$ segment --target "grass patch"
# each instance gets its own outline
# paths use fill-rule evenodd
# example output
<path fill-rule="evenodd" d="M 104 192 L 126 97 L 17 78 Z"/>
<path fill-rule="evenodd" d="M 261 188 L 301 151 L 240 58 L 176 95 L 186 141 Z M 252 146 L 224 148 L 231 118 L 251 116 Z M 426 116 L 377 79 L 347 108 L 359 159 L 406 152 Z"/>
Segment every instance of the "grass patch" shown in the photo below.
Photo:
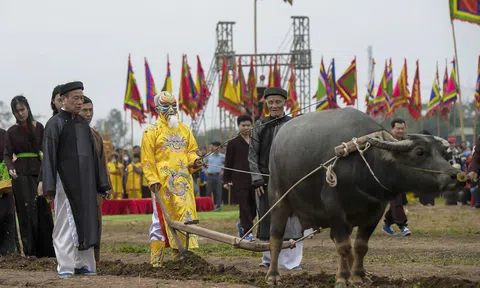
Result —
<path fill-rule="evenodd" d="M 215 212 L 211 211 L 207 212 L 199 212 L 197 213 L 199 220 L 206 219 L 215 219 L 219 218 L 226 219 L 237 219 L 239 216 L 239 210 L 230 210 L 228 211 L 223 211 Z M 151 221 L 152 214 L 140 214 L 142 215 L 134 214 L 129 215 L 108 215 L 102 217 L 102 221 Z"/>

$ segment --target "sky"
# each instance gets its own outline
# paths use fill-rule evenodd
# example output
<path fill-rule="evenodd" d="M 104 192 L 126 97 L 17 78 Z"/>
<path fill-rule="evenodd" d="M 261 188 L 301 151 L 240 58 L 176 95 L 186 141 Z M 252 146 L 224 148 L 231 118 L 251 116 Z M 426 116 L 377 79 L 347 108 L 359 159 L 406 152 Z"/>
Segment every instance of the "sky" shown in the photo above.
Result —
<path fill-rule="evenodd" d="M 206 73 L 214 55 L 216 40 L 216 25 L 218 21 L 234 21 L 234 49 L 237 54 L 254 53 L 253 14 L 254 0 L 142 0 L 132 1 L 120 0 L 84 1 L 62 0 L 0 0 L 0 100 L 8 104 L 15 95 L 22 94 L 27 97 L 35 115 L 45 115 L 39 120 L 45 123 L 51 113 L 49 102 L 53 88 L 58 84 L 79 80 L 85 84 L 85 93 L 93 100 L 95 107 L 94 120 L 106 117 L 111 108 L 123 109 L 123 100 L 125 93 L 128 55 L 131 54 L 133 68 L 141 94 L 145 98 L 145 80 L 144 57 L 148 60 L 158 91 L 163 85 L 166 69 L 166 58 L 169 53 L 175 95 L 178 91 L 182 54 L 187 54 L 193 77 L 196 73 L 196 55 L 200 57 Z M 280 0 L 257 0 L 258 53 L 288 52 L 292 21 L 291 16 L 309 16 L 312 56 L 311 93 L 315 93 L 320 60 L 323 55 L 326 66 L 334 56 L 338 78 L 356 55 L 358 76 L 359 108 L 364 110 L 364 99 L 368 77 L 368 58 L 367 49 L 371 44 L 376 61 L 375 82 L 380 82 L 385 59 L 391 58 L 393 63 L 393 75 L 395 83 L 406 57 L 410 91 L 415 71 L 415 61 L 419 59 L 423 103 L 428 101 L 437 63 L 442 77 L 446 59 L 452 61 L 454 54 L 452 31 L 449 15 L 448 0 L 412 0 L 394 1 L 372 0 L 295 0 L 292 6 Z M 455 20 L 460 77 L 464 102 L 472 102 L 475 85 L 478 59 L 480 52 L 480 26 Z M 207 128 L 219 127 L 217 103 L 218 95 L 214 95 L 207 108 Z M 136 144 L 140 143 L 143 128 L 134 123 L 134 138 Z M 190 123 L 185 116 L 183 122 Z M 282 46 L 284 39 L 288 44 Z"/>

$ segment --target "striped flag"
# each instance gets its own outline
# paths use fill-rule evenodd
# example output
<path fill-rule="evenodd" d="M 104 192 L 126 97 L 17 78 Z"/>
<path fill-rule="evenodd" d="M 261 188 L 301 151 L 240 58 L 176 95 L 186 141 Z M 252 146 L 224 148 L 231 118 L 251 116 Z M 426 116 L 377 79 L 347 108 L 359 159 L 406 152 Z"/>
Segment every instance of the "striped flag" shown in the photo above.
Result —
<path fill-rule="evenodd" d="M 374 68 L 376 63 L 374 59 L 372 59 L 372 64 L 370 74 L 370 79 L 368 84 L 367 93 L 365 97 L 366 109 L 366 114 L 371 114 L 373 108 L 375 96 L 374 93 L 375 83 L 374 78 L 375 80 L 375 74 L 374 72 L 375 68 Z"/>
<path fill-rule="evenodd" d="M 298 99 L 296 91 L 294 67 L 293 62 L 293 58 L 292 56 L 290 66 L 290 70 L 291 74 L 289 80 L 287 102 L 287 109 L 291 109 L 290 110 L 292 117 L 296 117 L 300 111 L 300 106 L 298 102 Z"/>
<path fill-rule="evenodd" d="M 125 112 L 128 108 L 131 111 L 132 117 L 136 120 L 141 124 L 145 123 L 146 117 L 144 113 L 144 109 L 142 100 L 136 81 L 131 63 L 131 58 L 129 53 L 128 62 L 127 82 L 124 102 L 124 108 Z"/>
<path fill-rule="evenodd" d="M 146 102 L 147 110 L 151 115 L 153 117 L 158 118 L 158 113 L 157 113 L 155 105 L 154 100 L 155 95 L 157 95 L 157 92 L 154 81 L 153 76 L 150 70 L 146 57 L 145 57 L 144 61 L 146 78 Z"/>
<path fill-rule="evenodd" d="M 437 63 L 436 76 L 433 82 L 432 89 L 429 102 L 427 106 L 427 110 L 426 117 L 427 118 L 430 116 L 435 114 L 441 107 L 442 101 L 442 97 L 440 93 L 439 77 L 438 70 L 438 65 Z"/>

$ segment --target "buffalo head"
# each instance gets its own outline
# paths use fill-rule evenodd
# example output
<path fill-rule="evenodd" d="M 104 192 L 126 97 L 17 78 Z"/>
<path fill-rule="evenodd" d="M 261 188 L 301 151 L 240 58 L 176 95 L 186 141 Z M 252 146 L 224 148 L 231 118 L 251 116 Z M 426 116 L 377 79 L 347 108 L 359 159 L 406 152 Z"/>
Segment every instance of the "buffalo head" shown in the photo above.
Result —
<path fill-rule="evenodd" d="M 407 191 L 413 191 L 419 194 L 436 194 L 446 191 L 457 191 L 465 185 L 466 175 L 458 169 L 454 168 L 445 158 L 446 150 L 448 147 L 448 142 L 441 138 L 428 135 L 410 134 L 407 139 L 399 141 L 390 141 L 382 140 L 368 136 L 367 141 L 373 146 L 381 149 L 383 158 L 393 165 L 386 172 L 389 178 L 396 177 L 399 181 L 392 180 L 397 185 L 396 189 Z"/>

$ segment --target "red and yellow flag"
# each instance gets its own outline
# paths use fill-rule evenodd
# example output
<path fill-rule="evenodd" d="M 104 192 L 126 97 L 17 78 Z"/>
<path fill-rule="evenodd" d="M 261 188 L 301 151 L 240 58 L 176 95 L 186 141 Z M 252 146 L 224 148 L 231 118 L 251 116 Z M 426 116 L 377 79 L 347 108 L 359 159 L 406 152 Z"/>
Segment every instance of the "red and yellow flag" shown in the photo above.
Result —
<path fill-rule="evenodd" d="M 337 92 L 344 101 L 346 105 L 355 105 L 355 102 L 358 96 L 357 93 L 357 77 L 356 60 L 356 56 L 349 66 L 341 77 L 337 81 Z"/>
<path fill-rule="evenodd" d="M 480 25 L 480 0 L 450 0 L 450 7 L 451 19 L 457 19 L 463 21 L 469 22 L 475 24 Z"/>
<path fill-rule="evenodd" d="M 219 101 L 218 106 L 223 108 L 230 112 L 231 114 L 236 115 L 241 115 L 242 113 L 240 106 L 240 98 L 236 93 L 232 83 L 229 76 L 229 72 L 227 64 L 227 60 L 225 56 L 223 56 L 222 70 L 222 74 L 219 91 Z"/>
<path fill-rule="evenodd" d="M 290 109 L 290 113 L 292 114 L 292 117 L 296 117 L 299 113 L 300 111 L 300 107 L 296 91 L 294 65 L 293 60 L 293 56 L 291 59 L 290 68 L 290 72 L 291 74 L 289 80 L 288 93 L 286 107 L 287 105 L 287 109 Z"/>
<path fill-rule="evenodd" d="M 125 112 L 128 108 L 131 112 L 132 117 L 136 120 L 141 124 L 145 123 L 146 118 L 142 100 L 140 94 L 136 81 L 131 63 L 131 58 L 129 53 L 128 62 L 127 82 L 124 102 L 124 108 Z"/>
<path fill-rule="evenodd" d="M 422 116 L 421 90 L 420 85 L 419 66 L 419 62 L 417 59 L 416 66 L 416 70 L 414 78 L 411 97 L 409 98 L 408 109 L 412 117 L 417 120 Z M 406 66 L 403 67 L 406 68 Z"/>
<path fill-rule="evenodd" d="M 207 84 L 205 74 L 199 57 L 197 54 L 197 72 L 195 86 L 198 93 L 198 111 L 201 111 L 206 104 L 209 97 L 210 97 L 211 93 L 209 89 Z"/>
<path fill-rule="evenodd" d="M 407 66 L 406 59 L 404 59 L 404 64 L 401 71 L 400 75 L 397 81 L 393 90 L 393 109 L 400 107 L 408 106 L 407 105 L 410 98 L 410 92 L 408 88 L 408 83 Z M 417 60 L 417 64 L 418 66 L 418 62 Z M 414 87 L 415 89 L 415 85 L 414 83 Z"/>

